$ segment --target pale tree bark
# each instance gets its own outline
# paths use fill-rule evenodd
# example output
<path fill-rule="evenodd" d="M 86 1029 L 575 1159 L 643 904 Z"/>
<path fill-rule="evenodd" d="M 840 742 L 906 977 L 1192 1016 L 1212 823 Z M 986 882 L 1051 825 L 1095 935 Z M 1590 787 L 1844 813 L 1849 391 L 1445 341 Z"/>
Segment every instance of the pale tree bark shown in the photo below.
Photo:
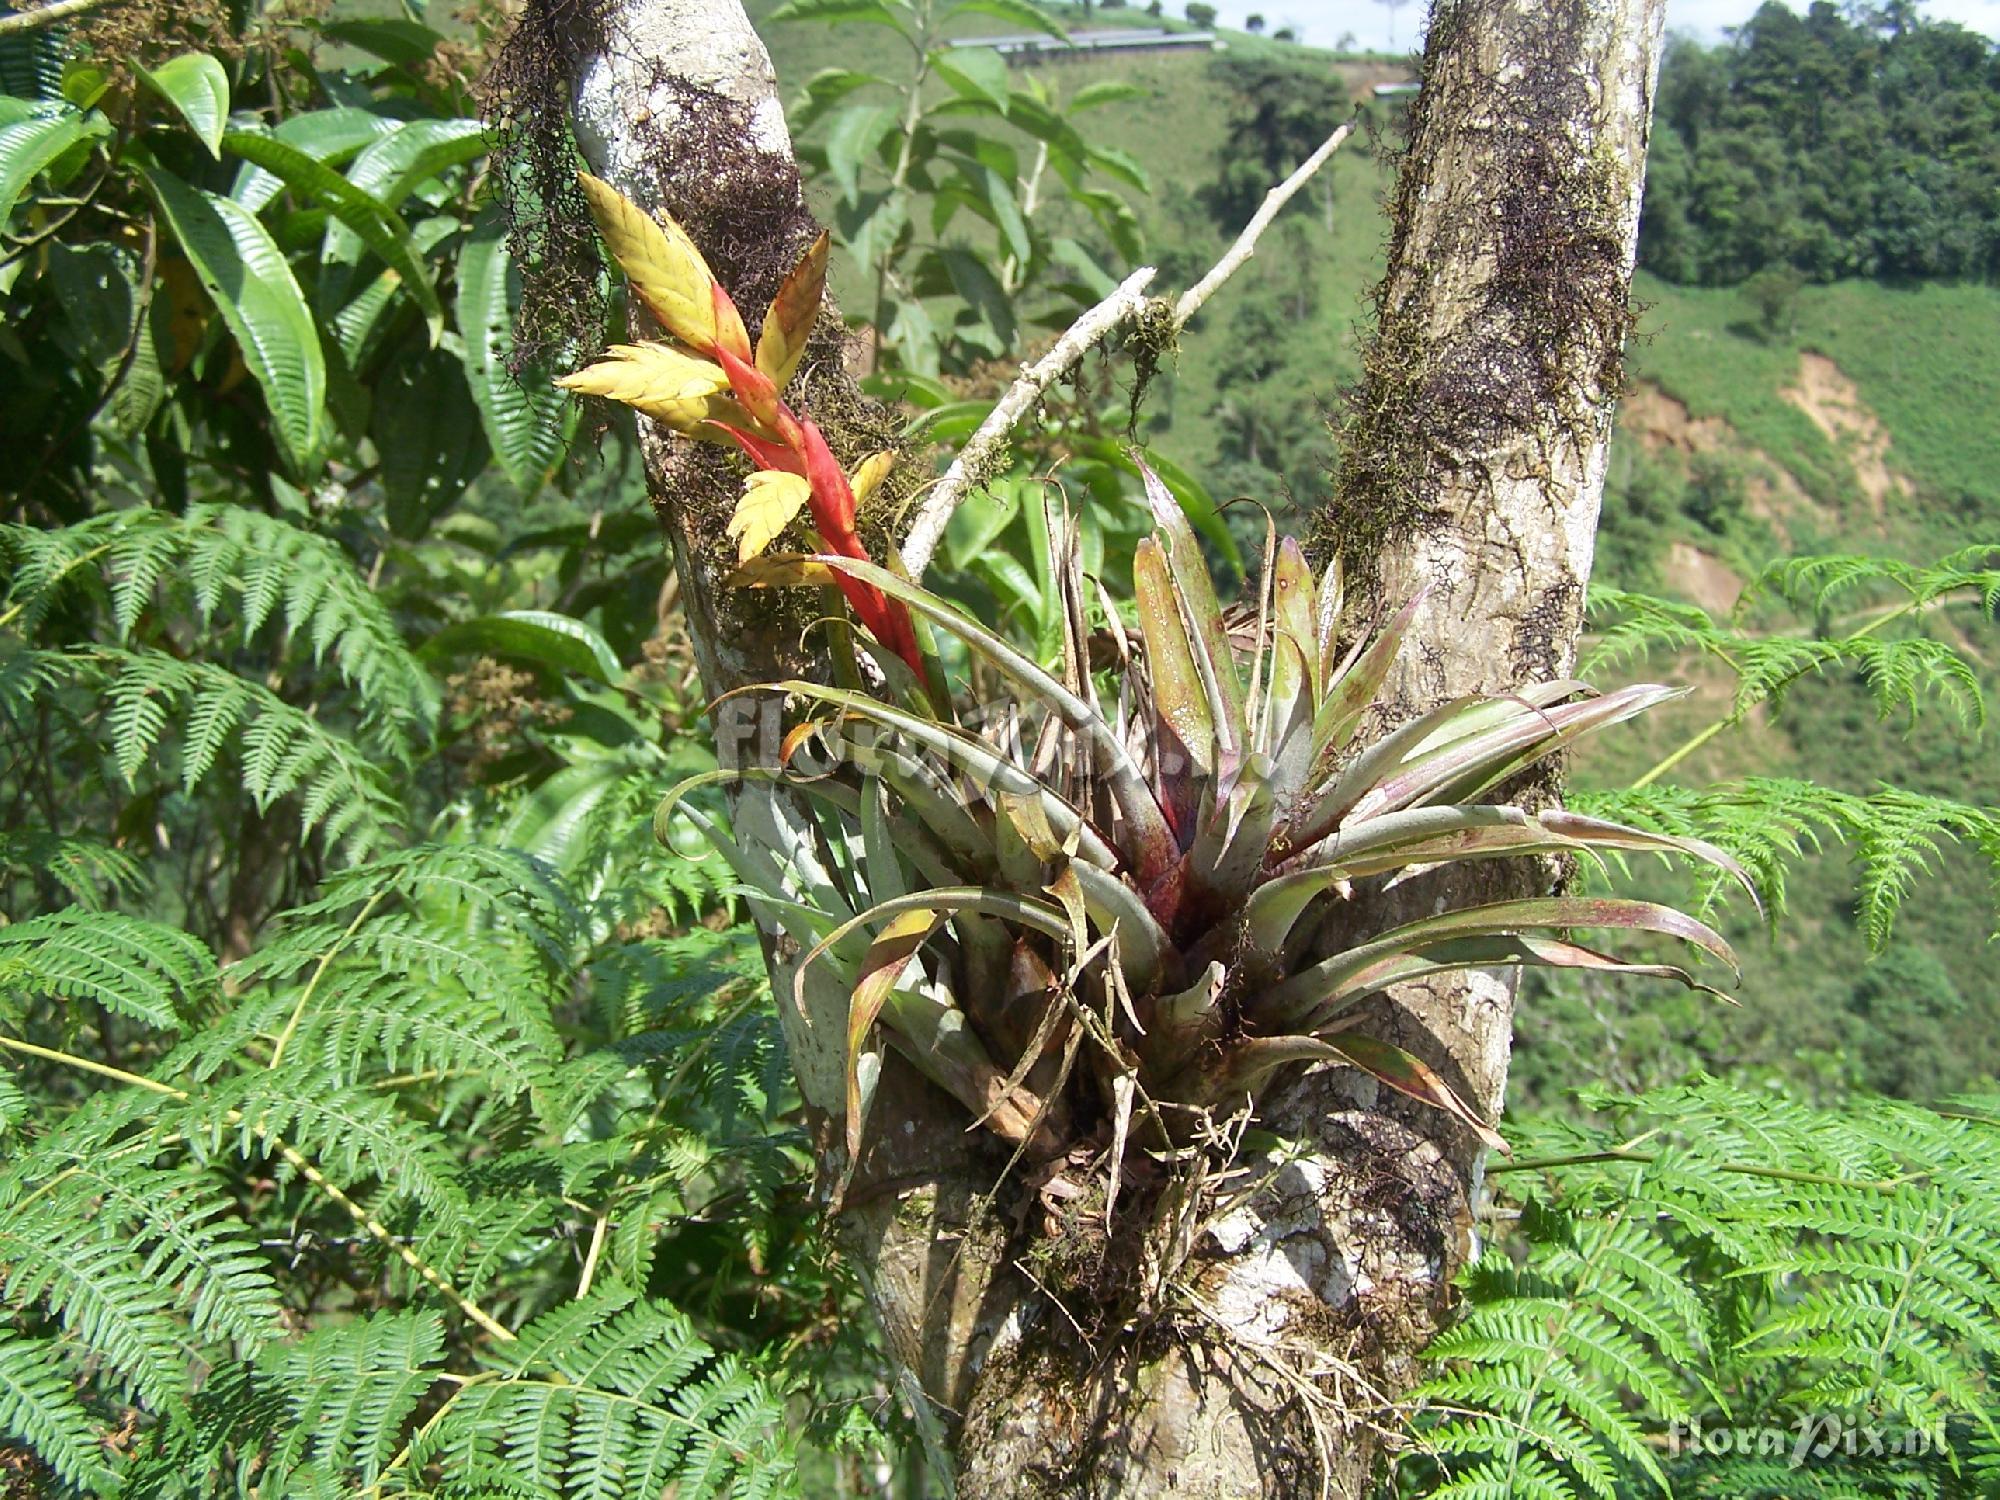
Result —
<path fill-rule="evenodd" d="M 1186 1256 L 1165 1279 L 1114 1237 L 1059 1300 L 1035 1257 L 1036 1214 L 1016 1186 L 993 1195 L 1002 1158 L 954 1102 L 890 1064 L 839 1231 L 880 1315 L 906 1388 L 961 1496 L 1301 1495 L 1362 1492 L 1421 1349 L 1448 1313 L 1449 1281 L 1468 1253 L 1480 1164 L 1476 1141 L 1435 1113 L 1389 1107 L 1366 1077 L 1341 1069 L 1308 1074 L 1267 1099 L 1257 1126 L 1298 1144 L 1295 1159 L 1253 1158 L 1183 1216 Z M 1400 187 L 1379 328 L 1319 543 L 1383 599 L 1432 585 L 1398 683 L 1397 710 L 1412 713 L 1450 695 L 1567 674 L 1579 627 L 1619 364 L 1663 0 L 1462 0 L 1437 6 Z M 669 208 L 688 225 L 740 305 L 758 309 L 815 229 L 801 202 L 767 58 L 735 0 L 613 0 L 582 24 L 564 12 L 577 135 L 594 168 L 640 202 Z M 648 470 L 710 692 L 813 669 L 804 616 L 723 589 L 723 524 L 737 482 L 713 455 L 647 438 Z M 1513 994 L 1496 976 L 1385 1003 L 1377 1031 L 1424 1056 L 1491 1117 L 1504 1087 Z M 837 1171 L 844 994 L 810 987 L 802 1012 L 790 1003 L 797 946 L 772 920 L 766 937 L 778 1007 L 827 1170 Z M 750 856 L 777 861 L 808 899 L 823 873 L 810 823 L 784 794 L 752 785 L 737 798 L 732 826 Z M 841 371 L 838 332 L 829 316 L 811 353 L 804 401 L 851 459 L 886 430 Z M 1473 895 L 1548 883 L 1547 870 L 1490 874 Z M 1421 880 L 1402 889 L 1403 902 L 1466 899 Z M 741 725 L 718 726 L 725 761 L 748 750 Z"/>

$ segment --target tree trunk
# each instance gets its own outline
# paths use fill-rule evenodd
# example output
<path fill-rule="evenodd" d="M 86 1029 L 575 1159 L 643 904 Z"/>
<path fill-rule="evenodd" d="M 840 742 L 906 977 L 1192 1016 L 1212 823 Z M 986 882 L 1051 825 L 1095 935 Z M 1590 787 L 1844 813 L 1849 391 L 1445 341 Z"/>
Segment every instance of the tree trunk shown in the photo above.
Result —
<path fill-rule="evenodd" d="M 1294 1159 L 1247 1158 L 1250 1173 L 1189 1203 L 1168 1275 L 1116 1238 L 1062 1267 L 1037 1259 L 1037 1206 L 1016 1177 L 994 1198 L 1001 1162 L 985 1133 L 966 1134 L 963 1108 L 891 1061 L 839 1230 L 881 1317 L 907 1390 L 962 1497 L 1359 1494 L 1468 1248 L 1480 1166 L 1476 1141 L 1436 1113 L 1389 1107 L 1366 1076 L 1341 1068 L 1306 1075 L 1267 1099 L 1257 1126 L 1301 1146 Z M 1448 695 L 1567 673 L 1581 617 L 1622 338 L 1663 0 L 1466 0 L 1438 6 L 1398 193 L 1390 269 L 1337 489 L 1316 538 L 1384 599 L 1433 583 L 1398 686 L 1398 711 L 1415 712 Z M 669 207 L 690 229 L 741 306 L 761 307 L 810 235 L 765 53 L 734 0 L 615 0 L 587 22 L 542 0 L 524 21 L 566 48 L 576 132 L 594 168 L 641 203 Z M 800 632 L 812 612 L 718 586 L 730 560 L 722 529 L 738 483 L 713 451 L 647 438 L 648 471 L 710 692 L 812 669 Z M 1386 1004 L 1381 1033 L 1429 1059 L 1477 1107 L 1497 1112 L 1508 1059 L 1511 989 L 1496 976 L 1432 987 Z M 845 993 L 809 985 L 802 1011 L 791 1002 L 798 947 L 771 912 L 759 912 L 793 1062 L 830 1170 L 838 1151 Z M 738 797 L 732 826 L 747 855 L 792 867 L 807 897 L 823 875 L 810 822 L 783 792 L 753 784 Z M 829 317 L 810 352 L 805 399 L 846 459 L 884 442 L 886 427 L 842 373 L 840 336 Z M 738 720 L 718 726 L 724 762 L 741 761 L 774 726 Z M 1545 885 L 1549 872 L 1529 868 L 1482 878 Z M 1400 899 L 1435 899 L 1419 880 Z"/>

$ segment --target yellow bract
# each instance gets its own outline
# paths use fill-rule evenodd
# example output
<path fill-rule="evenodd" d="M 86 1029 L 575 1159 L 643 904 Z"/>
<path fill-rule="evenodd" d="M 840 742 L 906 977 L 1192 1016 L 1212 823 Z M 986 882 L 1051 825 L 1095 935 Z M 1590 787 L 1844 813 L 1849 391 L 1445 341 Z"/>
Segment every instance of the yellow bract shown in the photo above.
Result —
<path fill-rule="evenodd" d="M 829 234 L 822 232 L 783 282 L 766 316 L 757 342 L 756 365 L 781 392 L 794 375 L 818 315 L 822 299 L 830 246 Z"/>
<path fill-rule="evenodd" d="M 837 586 L 838 575 L 826 564 L 795 554 L 765 554 L 741 563 L 724 581 L 731 587 L 795 587 L 803 585 Z"/>
<path fill-rule="evenodd" d="M 890 471 L 896 457 L 894 450 L 884 450 L 871 455 L 860 464 L 851 477 L 850 485 L 855 503 L 859 506 L 867 501 Z"/>
<path fill-rule="evenodd" d="M 578 173 L 580 183 L 603 238 L 639 298 L 669 334 L 703 353 L 712 350 L 718 342 L 717 314 L 712 290 L 714 279 L 701 254 L 684 231 L 669 216 L 651 217 L 609 184 L 587 173 Z M 735 335 L 748 349 L 738 320 Z"/>
<path fill-rule="evenodd" d="M 810 485 L 803 476 L 780 470 L 764 470 L 752 474 L 727 526 L 727 534 L 738 539 L 740 563 L 746 562 L 762 553 L 794 518 L 810 496 Z"/>
<path fill-rule="evenodd" d="M 620 401 L 687 436 L 712 441 L 728 441 L 726 435 L 703 425 L 714 420 L 755 427 L 738 403 L 726 393 L 729 382 L 719 366 L 660 343 L 610 346 L 604 359 L 556 382 L 566 389 Z"/>

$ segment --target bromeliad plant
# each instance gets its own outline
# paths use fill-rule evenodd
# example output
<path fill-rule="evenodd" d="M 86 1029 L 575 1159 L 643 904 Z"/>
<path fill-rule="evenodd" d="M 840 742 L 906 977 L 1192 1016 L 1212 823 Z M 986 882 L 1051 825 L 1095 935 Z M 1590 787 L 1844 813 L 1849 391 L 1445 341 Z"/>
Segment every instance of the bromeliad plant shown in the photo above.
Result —
<path fill-rule="evenodd" d="M 1571 929 L 1619 928 L 1681 940 L 1734 968 L 1732 950 L 1710 927 L 1667 907 L 1625 898 L 1554 896 L 1466 907 L 1371 933 L 1355 930 L 1370 890 L 1455 862 L 1553 855 L 1685 854 L 1748 880 L 1716 847 L 1556 810 L 1537 812 L 1480 799 L 1559 750 L 1679 694 L 1666 686 L 1635 686 L 1598 696 L 1573 679 L 1447 703 L 1364 748 L 1357 745 L 1417 606 L 1407 606 L 1376 635 L 1341 650 L 1344 597 L 1337 568 L 1316 583 L 1295 541 L 1268 546 L 1261 597 L 1248 630 L 1229 629 L 1193 532 L 1177 502 L 1149 472 L 1144 475 L 1156 529 L 1134 556 L 1139 641 L 1133 643 L 1108 599 L 1093 613 L 1069 515 L 1046 514 L 1067 626 L 1059 665 L 1049 670 L 938 595 L 873 564 L 834 554 L 799 560 L 872 585 L 1004 675 L 1023 696 L 976 729 L 912 691 L 902 706 L 844 688 L 791 679 L 767 686 L 822 711 L 786 736 L 782 772 L 835 813 L 839 881 L 813 893 L 811 964 L 835 965 L 850 988 L 847 1147 L 858 1154 L 871 1072 L 863 1060 L 878 1023 L 890 1042 L 1001 1137 L 1052 1155 L 1105 1123 L 1122 1143 L 1139 1111 L 1158 1136 L 1181 1141 L 1255 1097 L 1276 1070 L 1294 1061 L 1339 1060 L 1454 1116 L 1502 1150 L 1494 1131 L 1421 1059 L 1357 1030 L 1360 1001 L 1398 983 L 1452 970 L 1529 965 L 1651 975 L 1709 988 L 1679 966 L 1619 958 L 1571 939 Z M 742 876 L 781 904 L 770 873 L 714 831 Z M 1118 689 L 1108 703 L 1090 656 L 1108 637 Z M 838 773 L 805 763 L 813 740 L 831 748 Z M 1070 1087 L 1082 1049 L 1091 1086 Z"/>
<path fill-rule="evenodd" d="M 1441 705 L 1364 748 L 1358 744 L 1416 608 L 1413 601 L 1374 636 L 1341 648 L 1346 603 L 1337 569 L 1315 582 L 1295 541 L 1271 542 L 1248 633 L 1230 631 L 1189 521 L 1166 487 L 1141 467 L 1156 530 L 1134 555 L 1136 643 L 1101 587 L 1086 588 L 1074 519 L 1056 507 L 1043 514 L 1063 630 L 1059 663 L 1050 669 L 935 593 L 870 560 L 853 534 L 851 494 L 816 427 L 778 399 L 818 300 L 820 248 L 778 295 L 749 366 L 741 323 L 681 232 L 653 222 L 600 184 L 590 187 L 608 241 L 645 303 L 690 354 L 655 343 L 621 347 L 568 384 L 624 400 L 691 437 L 735 441 L 758 465 L 744 502 L 798 474 L 826 549 L 814 557 L 758 557 L 737 581 L 764 586 L 836 581 L 864 626 L 916 673 L 896 702 L 847 686 L 791 679 L 741 691 L 779 693 L 815 711 L 786 735 L 776 774 L 824 807 L 832 874 L 802 893 L 760 851 L 741 849 L 707 816 L 687 806 L 766 907 L 809 950 L 794 974 L 801 1005 L 809 972 L 830 965 L 851 994 L 847 1039 L 847 1170 L 859 1156 L 880 1034 L 1001 1138 L 1051 1157 L 1108 1126 L 1115 1163 L 1136 1120 L 1158 1141 L 1190 1141 L 1292 1062 L 1341 1061 L 1450 1114 L 1503 1150 L 1495 1132 L 1421 1059 L 1357 1030 L 1359 1002 L 1395 984 L 1446 971 L 1531 964 L 1701 981 L 1675 965 L 1624 960 L 1571 939 L 1572 929 L 1620 928 L 1677 938 L 1734 967 L 1725 940 L 1691 916 L 1640 900 L 1554 896 L 1474 906 L 1368 933 L 1359 915 L 1373 889 L 1452 862 L 1570 854 L 1682 853 L 1748 879 L 1714 846 L 1579 816 L 1478 800 L 1552 754 L 1677 694 L 1651 685 L 1599 695 L 1570 679 Z M 945 695 L 932 632 L 948 634 L 1021 694 L 975 727 Z M 1118 684 L 1108 705 L 1091 652 L 1101 645 Z M 832 753 L 831 769 L 806 765 L 813 744 Z"/>

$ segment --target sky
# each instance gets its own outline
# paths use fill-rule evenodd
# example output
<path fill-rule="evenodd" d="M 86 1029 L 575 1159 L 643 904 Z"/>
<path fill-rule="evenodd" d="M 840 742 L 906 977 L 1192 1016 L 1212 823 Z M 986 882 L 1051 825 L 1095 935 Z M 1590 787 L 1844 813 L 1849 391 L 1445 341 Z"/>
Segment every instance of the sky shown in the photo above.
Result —
<path fill-rule="evenodd" d="M 1307 43 L 1331 48 L 1350 32 L 1359 47 L 1408 49 L 1417 41 L 1426 9 L 1425 0 L 1398 0 L 1393 10 L 1382 0 L 1214 0 L 1224 25 L 1240 26 L 1248 15 L 1261 12 L 1271 30 L 1291 25 Z M 1668 28 L 1689 32 L 1711 42 L 1721 40 L 1724 28 L 1740 24 L 1754 12 L 1760 0 L 1668 0 Z M 1921 8 L 1932 18 L 1955 21 L 1990 37 L 2000 37 L 2000 0 L 1931 0 Z M 1807 0 L 1787 0 L 1795 10 L 1804 11 Z M 1178 13 L 1181 0 L 1166 0 L 1169 10 Z"/>

